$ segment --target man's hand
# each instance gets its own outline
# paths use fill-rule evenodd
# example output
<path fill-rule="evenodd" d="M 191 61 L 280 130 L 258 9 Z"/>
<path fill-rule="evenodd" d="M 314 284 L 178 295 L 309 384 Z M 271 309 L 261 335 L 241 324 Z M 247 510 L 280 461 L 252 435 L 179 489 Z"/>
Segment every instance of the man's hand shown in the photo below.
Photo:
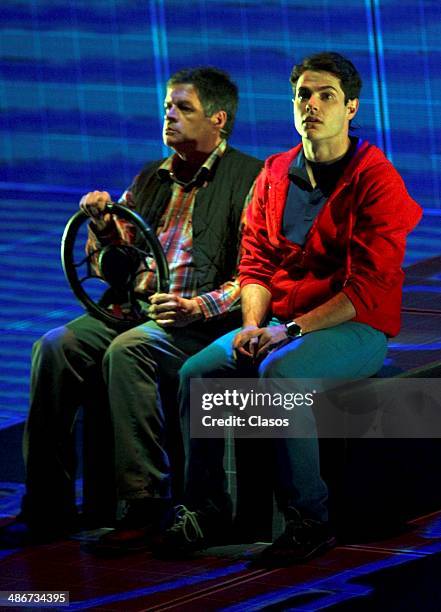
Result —
<path fill-rule="evenodd" d="M 243 328 L 233 339 L 233 348 L 235 352 L 247 357 L 254 359 L 257 353 L 259 341 L 259 337 L 262 331 L 262 329 L 254 325 L 250 325 Z"/>
<path fill-rule="evenodd" d="M 262 357 L 290 340 L 286 332 L 285 324 L 261 328 L 254 326 L 248 326 L 242 329 L 235 337 L 233 341 L 233 349 L 242 355 L 252 359 Z"/>
<path fill-rule="evenodd" d="M 148 314 L 150 318 L 163 327 L 184 327 L 197 320 L 203 318 L 203 314 L 196 299 L 187 299 L 171 294 L 163 294 L 157 293 L 149 298 L 150 304 L 148 310 Z"/>
<path fill-rule="evenodd" d="M 81 210 L 92 219 L 94 224 L 98 231 L 103 231 L 108 227 L 112 220 L 111 214 L 103 212 L 107 203 L 111 202 L 111 195 L 107 192 L 93 191 L 95 192 L 90 192 L 82 197 L 79 205 Z"/>

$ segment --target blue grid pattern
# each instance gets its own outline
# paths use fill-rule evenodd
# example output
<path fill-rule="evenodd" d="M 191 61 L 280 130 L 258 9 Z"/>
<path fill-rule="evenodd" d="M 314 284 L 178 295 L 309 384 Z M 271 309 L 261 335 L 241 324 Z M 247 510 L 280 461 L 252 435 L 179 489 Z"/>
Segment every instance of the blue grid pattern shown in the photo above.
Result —
<path fill-rule="evenodd" d="M 168 74 L 187 65 L 214 64 L 229 71 L 240 87 L 241 105 L 232 144 L 260 157 L 290 147 L 297 139 L 292 124 L 288 77 L 292 64 L 306 54 L 321 49 L 340 51 L 353 59 L 365 81 L 358 123 L 364 136 L 384 149 L 403 175 L 413 196 L 427 208 L 440 208 L 440 127 L 436 121 L 440 107 L 441 71 L 439 31 L 441 20 L 441 5 L 438 0 L 309 0 L 236 1 L 198 0 L 187 3 L 176 0 L 3 0 L 0 51 L 1 156 L 4 161 L 0 184 L 20 188 L 26 185 L 67 186 L 83 190 L 106 188 L 117 194 L 126 186 L 143 163 L 166 153 L 160 138 L 163 89 Z"/>
<path fill-rule="evenodd" d="M 357 118 L 359 133 L 385 150 L 403 175 L 412 195 L 426 208 L 423 222 L 410 238 L 405 264 L 438 255 L 441 217 L 440 181 L 441 173 L 440 137 L 441 49 L 439 34 L 441 7 L 439 0 L 302 0 L 222 0 L 197 0 L 185 3 L 179 0 L 3 0 L 0 45 L 0 152 L 1 162 L 0 243 L 0 331 L 3 341 L 0 380 L 0 429 L 21 420 L 27 412 L 29 361 L 32 342 L 49 329 L 82 313 L 63 277 L 59 259 L 59 241 L 66 221 L 77 208 L 78 195 L 92 189 L 107 189 L 116 198 L 146 161 L 160 157 L 167 152 L 160 139 L 164 85 L 169 74 L 187 65 L 212 64 L 229 71 L 240 87 L 241 102 L 232 144 L 261 158 L 290 147 L 298 140 L 293 126 L 289 75 L 293 62 L 319 49 L 336 50 L 351 57 L 364 78 L 361 110 Z"/>

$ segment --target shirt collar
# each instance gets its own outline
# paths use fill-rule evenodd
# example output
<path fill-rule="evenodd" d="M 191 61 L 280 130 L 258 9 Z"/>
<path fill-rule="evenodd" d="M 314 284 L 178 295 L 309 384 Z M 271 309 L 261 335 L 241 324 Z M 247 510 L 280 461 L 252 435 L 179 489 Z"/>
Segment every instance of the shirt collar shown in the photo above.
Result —
<path fill-rule="evenodd" d="M 224 154 L 227 146 L 227 142 L 224 138 L 208 157 L 196 173 L 192 180 L 186 184 L 186 187 L 195 185 L 195 183 L 202 184 L 207 180 L 214 171 L 217 162 Z M 162 180 L 166 180 L 181 184 L 176 178 L 173 172 L 173 162 L 177 154 L 175 153 L 165 159 L 156 171 L 158 176 Z"/>
<path fill-rule="evenodd" d="M 292 162 L 289 168 L 288 173 L 289 178 L 293 181 L 297 178 L 304 182 L 306 182 L 308 186 L 312 186 L 307 172 L 304 153 L 302 148 L 295 157 Z"/>

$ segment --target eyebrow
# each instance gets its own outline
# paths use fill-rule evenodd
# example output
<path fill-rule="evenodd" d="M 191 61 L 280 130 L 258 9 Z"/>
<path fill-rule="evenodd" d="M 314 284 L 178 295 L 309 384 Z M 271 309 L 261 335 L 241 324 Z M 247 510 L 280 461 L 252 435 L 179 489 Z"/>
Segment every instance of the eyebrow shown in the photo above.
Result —
<path fill-rule="evenodd" d="M 182 104 L 194 107 L 193 103 L 191 101 L 187 100 L 177 99 L 179 100 L 174 101 L 171 99 L 165 99 L 164 102 L 164 106 L 168 105 L 166 104 L 171 104 L 182 105 Z"/>
<path fill-rule="evenodd" d="M 330 85 L 325 85 L 317 88 L 318 91 L 322 91 L 327 89 L 331 89 L 338 93 L 338 91 L 334 86 Z M 307 86 L 303 85 L 299 87 L 298 90 L 307 89 L 305 90 L 311 91 L 311 88 Z"/>

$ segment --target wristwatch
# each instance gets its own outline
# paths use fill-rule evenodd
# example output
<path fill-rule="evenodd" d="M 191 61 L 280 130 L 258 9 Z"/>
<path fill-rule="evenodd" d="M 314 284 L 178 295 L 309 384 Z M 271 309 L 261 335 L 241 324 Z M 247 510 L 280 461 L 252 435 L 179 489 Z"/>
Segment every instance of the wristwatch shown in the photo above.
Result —
<path fill-rule="evenodd" d="M 289 337 L 293 338 L 302 336 L 302 328 L 294 321 L 290 321 L 286 323 L 285 324 L 286 332 L 288 336 Z"/>

